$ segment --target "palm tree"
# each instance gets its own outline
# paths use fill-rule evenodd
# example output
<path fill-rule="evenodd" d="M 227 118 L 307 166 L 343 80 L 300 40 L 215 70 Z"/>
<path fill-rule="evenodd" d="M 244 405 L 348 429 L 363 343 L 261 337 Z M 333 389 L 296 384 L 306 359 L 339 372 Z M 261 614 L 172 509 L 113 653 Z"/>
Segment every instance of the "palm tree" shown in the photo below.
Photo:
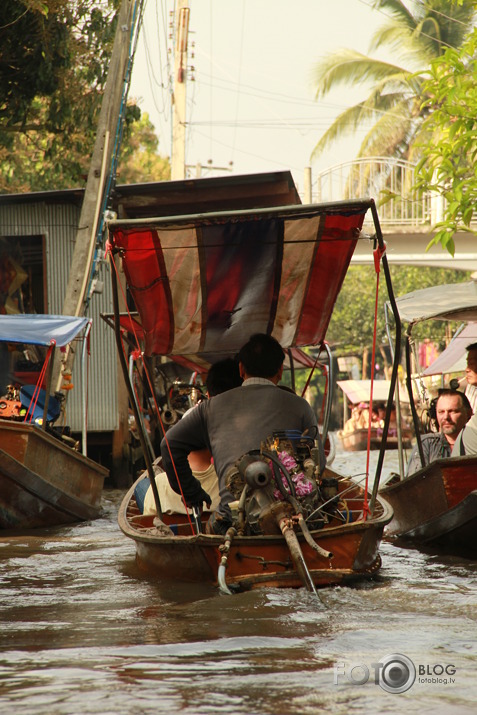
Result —
<path fill-rule="evenodd" d="M 317 100 L 340 84 L 369 86 L 370 82 L 374 83 L 366 99 L 342 112 L 317 143 L 311 157 L 315 158 L 339 138 L 354 131 L 364 123 L 375 122 L 361 144 L 358 157 L 387 156 L 412 160 L 420 142 L 425 141 L 421 129 L 426 111 L 422 109 L 421 87 L 424 75 L 432 60 L 440 55 L 449 47 L 458 48 L 472 28 L 477 14 L 474 0 L 463 0 L 461 5 L 447 0 L 374 0 L 373 7 L 388 14 L 389 19 L 375 34 L 371 41 L 370 52 L 386 47 L 400 58 L 401 65 L 385 62 L 349 49 L 330 54 L 314 67 Z"/>

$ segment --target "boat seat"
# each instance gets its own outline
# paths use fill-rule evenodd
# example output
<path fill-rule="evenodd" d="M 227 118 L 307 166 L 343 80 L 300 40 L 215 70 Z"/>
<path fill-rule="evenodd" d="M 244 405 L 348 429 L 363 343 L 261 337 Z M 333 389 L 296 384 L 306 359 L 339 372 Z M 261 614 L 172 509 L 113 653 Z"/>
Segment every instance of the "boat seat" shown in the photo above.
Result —
<path fill-rule="evenodd" d="M 52 423 L 59 417 L 61 410 L 61 406 L 59 401 L 55 396 L 50 396 L 48 402 L 47 419 L 47 423 Z M 20 390 L 20 400 L 22 407 L 28 409 L 30 406 L 36 387 L 35 385 L 23 385 Z M 45 406 L 46 392 L 44 389 L 40 389 L 38 397 L 33 413 L 32 421 L 43 418 L 44 406 Z"/>

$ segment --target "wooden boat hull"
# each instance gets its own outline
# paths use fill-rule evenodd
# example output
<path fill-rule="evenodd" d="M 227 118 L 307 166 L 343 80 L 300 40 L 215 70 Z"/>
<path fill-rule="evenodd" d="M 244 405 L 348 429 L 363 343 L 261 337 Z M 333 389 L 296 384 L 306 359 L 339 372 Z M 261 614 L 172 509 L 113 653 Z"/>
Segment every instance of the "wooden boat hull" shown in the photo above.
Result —
<path fill-rule="evenodd" d="M 367 450 L 368 440 L 368 429 L 364 428 L 345 433 L 339 430 L 338 435 L 341 441 L 344 450 L 349 451 L 363 451 Z M 381 448 L 382 437 L 378 434 L 376 429 L 372 429 L 370 439 L 370 450 L 377 450 Z M 388 436 L 386 443 L 386 449 L 398 449 L 399 443 L 397 436 Z M 402 436 L 403 448 L 407 449 L 411 447 L 412 439 L 412 435 L 411 431 L 405 431 Z"/>
<path fill-rule="evenodd" d="M 102 489 L 107 470 L 34 425 L 0 419 L 0 529 L 26 529 L 53 526 L 91 519 L 99 516 Z"/>
<path fill-rule="evenodd" d="M 379 492 L 391 505 L 395 515 L 386 530 L 386 535 L 398 537 L 417 543 L 439 545 L 456 550 L 477 552 L 477 542 L 475 536 L 477 532 L 477 456 L 468 456 L 438 460 L 401 481 L 383 486 Z"/>
<path fill-rule="evenodd" d="M 178 536 L 163 536 L 153 524 L 153 517 L 140 515 L 134 503 L 134 484 L 124 498 L 119 512 L 118 523 L 124 534 L 135 541 L 138 567 L 167 580 L 216 582 L 222 554 L 223 537 L 203 534 L 189 536 L 191 530 L 184 517 L 173 528 L 178 530 Z M 392 519 L 392 511 L 384 500 L 379 500 L 374 519 L 328 527 L 311 533 L 321 548 L 332 553 L 332 558 L 322 556 L 309 546 L 300 534 L 298 538 L 305 562 L 315 586 L 335 585 L 371 576 L 379 570 L 381 563 L 379 548 L 385 525 Z M 227 584 L 243 590 L 265 587 L 277 587 L 296 588 L 304 585 L 294 566 L 285 539 L 280 535 L 255 536 L 236 536 L 232 542 L 227 563 L 226 576 Z M 171 523 L 171 519 L 180 519 L 179 515 L 163 515 L 164 523 Z"/>

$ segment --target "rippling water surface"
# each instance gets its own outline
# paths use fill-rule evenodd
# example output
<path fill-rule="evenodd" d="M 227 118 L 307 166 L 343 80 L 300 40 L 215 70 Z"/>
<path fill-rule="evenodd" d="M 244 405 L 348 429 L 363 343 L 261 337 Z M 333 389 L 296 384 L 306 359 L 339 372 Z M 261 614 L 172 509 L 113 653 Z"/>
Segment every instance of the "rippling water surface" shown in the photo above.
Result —
<path fill-rule="evenodd" d="M 0 606 L 3 620 L 0 638 L 0 712 L 9 715 L 141 714 L 182 713 L 187 715 L 238 714 L 313 715 L 320 713 L 457 713 L 476 713 L 477 691 L 477 562 L 382 543 L 383 569 L 373 581 L 354 586 L 322 589 L 318 598 L 304 590 L 264 590 L 231 596 L 220 595 L 213 587 L 159 583 L 135 569 L 135 546 L 117 528 L 116 517 L 122 493 L 114 490 L 104 492 L 104 517 L 92 523 L 0 539 Z M 365 455 L 337 455 L 334 466 L 353 475 L 364 471 Z M 400 682 L 410 683 L 413 667 L 417 670 L 414 685 L 399 693 Z M 385 464 L 385 472 L 397 468 L 391 456 Z"/>

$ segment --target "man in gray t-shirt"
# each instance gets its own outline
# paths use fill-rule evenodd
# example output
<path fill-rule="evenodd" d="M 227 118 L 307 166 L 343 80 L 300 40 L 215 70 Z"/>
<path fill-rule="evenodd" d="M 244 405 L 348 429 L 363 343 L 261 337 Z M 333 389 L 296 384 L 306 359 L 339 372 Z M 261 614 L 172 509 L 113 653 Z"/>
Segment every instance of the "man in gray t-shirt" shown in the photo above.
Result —
<path fill-rule="evenodd" d="M 308 402 L 295 394 L 277 387 L 283 372 L 284 351 L 274 338 L 264 334 L 255 334 L 241 349 L 238 356 L 240 372 L 243 382 L 241 386 L 201 403 L 168 431 L 161 444 L 161 453 L 164 467 L 173 490 L 184 495 L 187 505 L 201 507 L 204 502 L 209 503 L 210 499 L 193 476 L 186 457 L 192 451 L 206 447 L 211 451 L 218 476 L 221 501 L 217 511 L 211 519 L 209 529 L 224 534 L 231 522 L 229 504 L 233 497 L 224 484 L 227 469 L 250 450 L 260 448 L 261 442 L 278 430 L 297 430 L 301 433 L 308 429 L 311 436 L 319 440 L 316 416 Z"/>

